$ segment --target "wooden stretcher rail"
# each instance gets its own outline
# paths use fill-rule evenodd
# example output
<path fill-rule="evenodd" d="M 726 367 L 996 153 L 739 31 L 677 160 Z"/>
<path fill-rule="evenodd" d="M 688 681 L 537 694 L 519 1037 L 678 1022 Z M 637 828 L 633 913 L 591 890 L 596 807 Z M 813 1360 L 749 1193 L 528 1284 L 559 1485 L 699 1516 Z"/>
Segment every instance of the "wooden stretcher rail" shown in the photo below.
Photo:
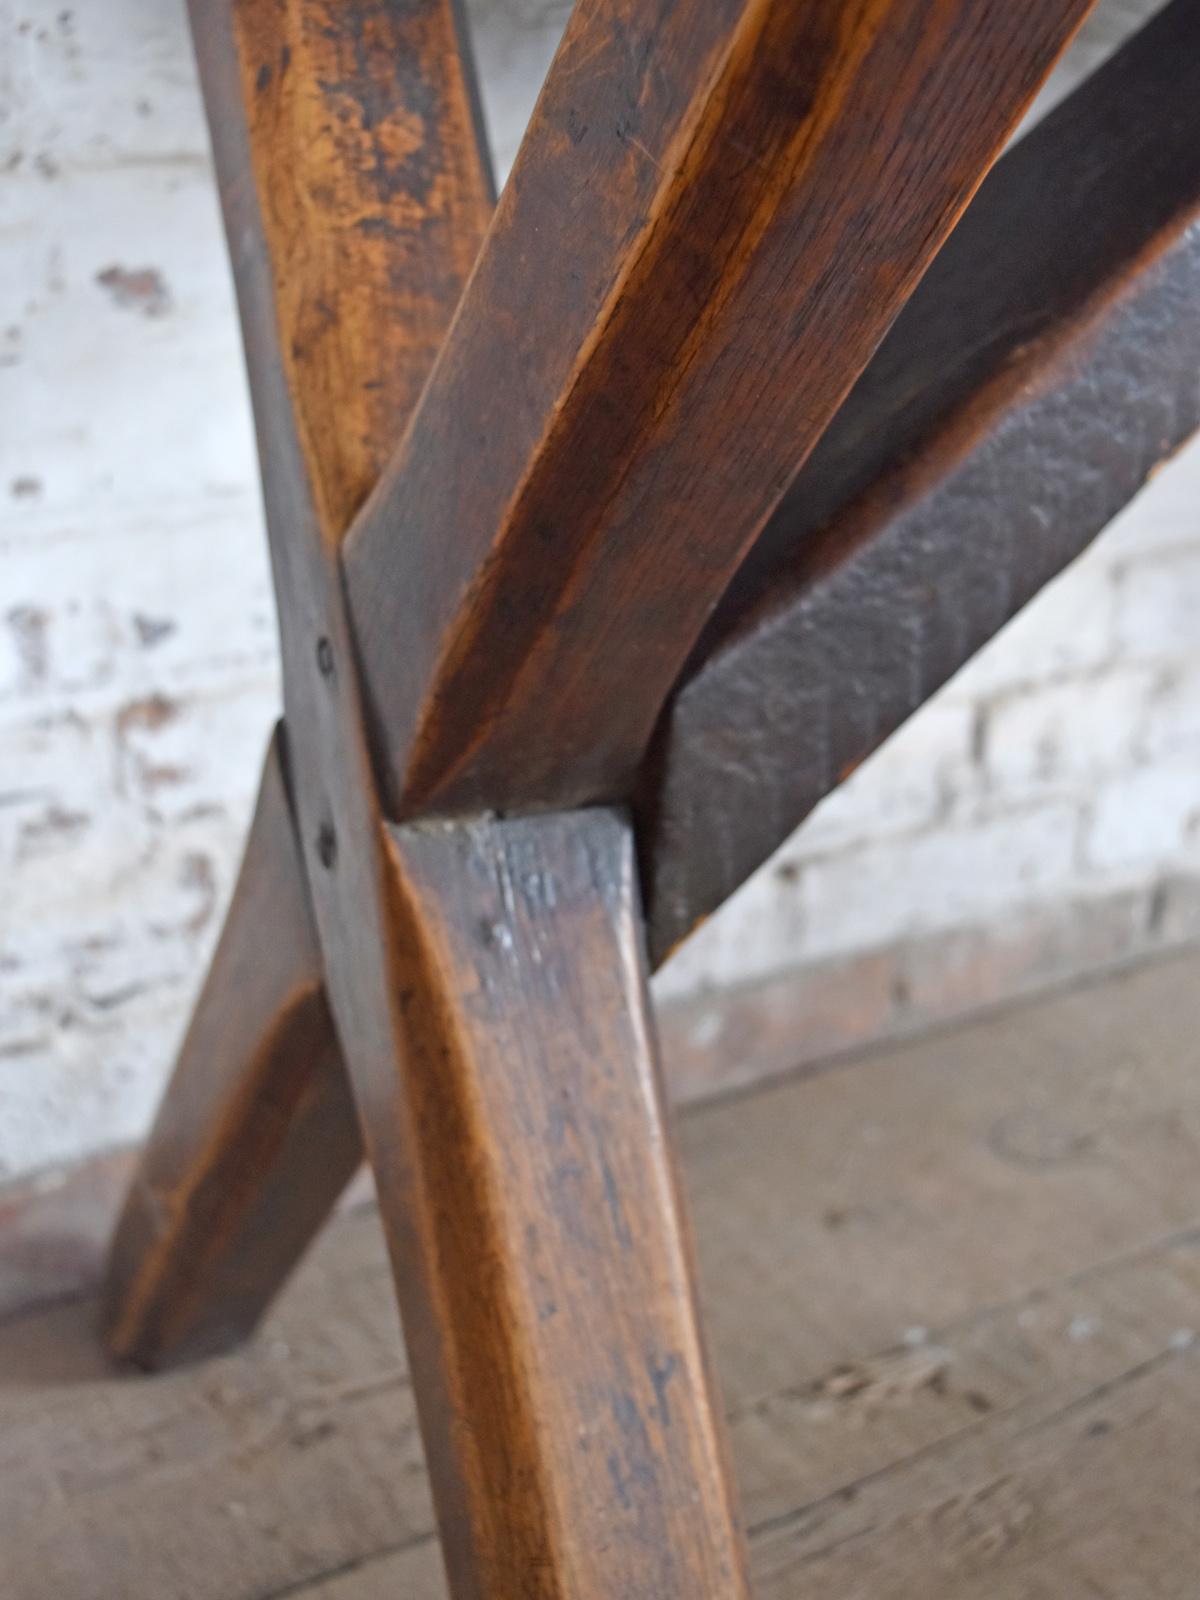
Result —
<path fill-rule="evenodd" d="M 658 961 L 768 857 L 810 810 L 1103 529 L 1153 472 L 1200 424 L 1200 7 L 1177 0 L 1000 162 L 788 495 L 738 579 L 664 718 L 638 804 L 652 959 Z"/>
<path fill-rule="evenodd" d="M 571 805 L 627 797 L 665 696 L 745 551 L 832 416 L 1085 12 L 1091 0 L 713 0 L 579 0 L 569 23 L 469 287 L 404 443 L 346 543 L 347 586 L 369 703 L 376 759 L 391 816 Z"/>
<path fill-rule="evenodd" d="M 341 878 L 322 865 L 322 840 L 340 848 L 333 811 L 361 810 L 371 784 L 356 729 L 354 676 L 345 674 L 350 650 L 326 555 L 412 403 L 431 338 L 404 333 L 414 318 L 430 318 L 434 301 L 413 294 L 419 266 L 446 297 L 466 271 L 467 243 L 481 234 L 489 198 L 485 165 L 464 166 L 463 138 L 473 136 L 468 66 L 453 66 L 453 17 L 434 0 L 414 13 L 407 42 L 380 31 L 382 14 L 368 6 L 370 49 L 357 56 L 356 79 L 332 68 L 347 35 L 314 26 L 288 42 L 270 34 L 256 0 L 245 6 L 240 35 L 226 33 L 226 9 L 197 0 L 194 22 L 210 98 L 259 421 L 275 560 L 302 813 L 297 837 L 273 837 L 288 824 L 279 805 L 256 823 L 226 937 L 230 947 L 250 951 L 269 938 L 275 914 L 292 919 L 301 883 L 278 883 L 274 905 L 265 896 L 285 860 L 327 899 L 317 910 L 337 933 L 374 925 L 379 866 L 366 869 L 361 900 L 345 885 L 337 902 L 327 898 L 363 860 L 342 834 Z M 109 1299 L 114 1348 L 152 1366 L 243 1336 L 290 1268 L 302 1243 L 260 1210 L 254 1186 L 206 1187 L 206 1254 L 172 1247 L 187 1234 L 164 1226 L 206 1175 L 215 1140 L 261 1150 L 280 1137 L 276 1107 L 293 1103 L 334 1107 L 330 1138 L 338 1163 L 288 1162 L 289 1141 L 278 1145 L 279 1192 L 291 1192 L 313 1230 L 336 1196 L 360 1144 L 336 1042 L 318 1028 L 285 1054 L 276 1013 L 242 1014 L 242 1035 L 229 1036 L 230 986 L 215 974 L 201 999 L 191 1038 L 222 1040 L 221 1071 L 209 1070 L 203 1051 L 185 1051 L 163 1112 L 173 1126 L 168 1153 L 152 1147 L 115 1250 Z M 457 157 L 429 157 L 442 203 L 428 230 L 410 210 L 405 226 L 359 171 L 383 161 L 399 134 L 373 117 L 367 146 L 346 136 L 333 148 L 297 139 L 293 124 L 304 109 L 282 96 L 281 80 L 305 62 L 339 84 L 332 106 L 339 126 L 349 100 L 365 105 L 381 66 L 404 46 L 408 75 L 392 87 L 392 115 L 405 127 L 405 98 L 438 114 L 421 135 Z M 329 190 L 341 162 L 358 207 L 315 210 L 306 192 Z M 279 992 L 310 992 L 323 962 L 309 943 Z M 394 237 L 406 297 L 389 302 L 390 277 L 375 250 L 386 235 Z M 379 350 L 361 337 L 363 325 L 385 325 L 393 317 L 392 343 Z M 346 305 L 337 299 L 341 274 L 353 275 L 357 249 L 369 251 Z M 361 1020 L 372 1013 L 359 992 L 342 990 L 341 1011 Z M 243 1289 L 235 1316 L 219 1286 L 236 1269 Z M 274 752 L 264 774 L 264 795 L 283 793 Z M 341 411 L 356 418 L 358 433 L 338 444 Z M 379 959 L 371 950 L 353 968 L 358 985 Z M 404 227 L 424 239 L 425 258 L 415 258 Z M 327 308 L 315 331 L 305 309 L 316 301 Z M 308 232 L 303 254 L 293 253 L 300 218 Z M 379 821 L 358 820 L 357 834 L 370 839 Z M 429 71 L 440 88 L 432 94 L 415 87 Z M 259 187 L 245 186 L 251 148 Z M 329 1027 L 324 1002 L 309 1016 Z M 300 946 L 274 939 L 277 954 Z M 255 194 L 273 197 L 265 212 Z"/>

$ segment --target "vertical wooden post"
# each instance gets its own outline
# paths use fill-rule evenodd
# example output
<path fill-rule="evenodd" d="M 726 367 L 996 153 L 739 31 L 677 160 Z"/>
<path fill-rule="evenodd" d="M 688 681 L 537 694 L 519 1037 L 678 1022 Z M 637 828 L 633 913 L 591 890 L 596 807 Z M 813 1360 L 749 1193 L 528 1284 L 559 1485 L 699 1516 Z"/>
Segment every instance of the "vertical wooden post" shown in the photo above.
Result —
<path fill-rule="evenodd" d="M 427 824 L 387 830 L 395 977 L 404 1059 L 354 1058 L 356 1084 L 396 1272 L 453 1594 L 459 1600 L 733 1600 L 747 1592 L 741 1547 L 697 1314 L 688 1233 L 671 1153 L 646 989 L 641 920 L 628 824 L 615 812 L 596 810 L 532 818 Z"/>

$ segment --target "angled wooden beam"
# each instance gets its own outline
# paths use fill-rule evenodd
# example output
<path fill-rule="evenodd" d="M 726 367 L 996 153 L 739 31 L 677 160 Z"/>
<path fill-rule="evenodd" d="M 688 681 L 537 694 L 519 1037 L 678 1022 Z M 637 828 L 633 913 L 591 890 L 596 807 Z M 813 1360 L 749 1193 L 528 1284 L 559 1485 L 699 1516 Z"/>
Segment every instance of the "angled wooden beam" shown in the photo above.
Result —
<path fill-rule="evenodd" d="M 1200 11 L 1191 0 L 1177 0 L 1000 162 L 768 527 L 668 709 L 638 802 L 653 960 L 658 961 L 772 852 L 814 806 L 1090 541 L 1200 423 Z"/>
<path fill-rule="evenodd" d="M 733 571 L 941 242 L 1039 83 L 1089 7 L 1089 0 L 749 0 L 692 7 L 675 0 L 582 0 L 573 14 L 458 316 L 404 442 L 346 544 L 345 571 L 379 759 L 392 815 L 583 802 L 627 794 L 665 696 Z"/>
<path fill-rule="evenodd" d="M 378 1055 L 355 1075 L 400 1284 L 422 1283 L 430 1316 L 405 1323 L 417 1378 L 439 1371 L 438 1389 L 423 1388 L 427 1453 L 453 1595 L 512 1600 L 746 1600 L 746 1574 L 725 1461 L 722 1420 L 712 1396 L 697 1315 L 689 1242 L 674 1171 L 646 984 L 642 922 L 629 823 L 617 813 L 598 810 L 519 819 L 420 824 L 387 832 L 398 986 L 403 1003 L 403 1072 Z M 420 1134 L 414 1145 L 399 1137 L 406 1123 Z"/>
<path fill-rule="evenodd" d="M 325 547 L 336 551 L 403 432 L 467 280 L 491 215 L 494 191 L 468 51 L 453 0 L 350 0 L 192 0 L 192 22 L 236 283 L 258 436 L 285 657 L 300 622 L 283 602 L 288 581 L 307 587 L 308 545 L 302 531 L 314 522 Z M 305 665 L 312 666 L 311 639 L 303 638 Z M 285 694 L 296 686 L 285 665 Z"/>
<path fill-rule="evenodd" d="M 324 992 L 323 970 L 300 863 L 277 734 L 269 748 L 242 870 L 220 941 L 116 1233 L 102 1313 L 108 1346 L 120 1358 L 153 1368 L 168 1359 L 190 1359 L 224 1350 L 248 1334 L 360 1163 L 362 1143 Z"/>
<path fill-rule="evenodd" d="M 278 3 L 274 0 L 193 0 L 192 21 L 238 293 L 259 442 L 281 635 L 292 807 L 285 800 L 277 743 L 269 753 L 258 809 L 218 957 L 203 993 L 113 1247 L 106 1310 L 109 1343 L 118 1355 L 148 1366 L 209 1352 L 248 1333 L 356 1167 L 361 1142 L 323 987 L 324 963 L 310 927 L 309 881 L 331 819 L 328 777 L 370 795 L 369 770 L 355 732 L 360 722 L 336 564 L 337 546 L 405 424 L 467 278 L 490 214 L 493 189 L 466 55 L 451 0 Z M 339 762 L 326 759 L 331 725 L 347 746 Z M 328 1149 L 316 1148 L 322 1118 Z"/>

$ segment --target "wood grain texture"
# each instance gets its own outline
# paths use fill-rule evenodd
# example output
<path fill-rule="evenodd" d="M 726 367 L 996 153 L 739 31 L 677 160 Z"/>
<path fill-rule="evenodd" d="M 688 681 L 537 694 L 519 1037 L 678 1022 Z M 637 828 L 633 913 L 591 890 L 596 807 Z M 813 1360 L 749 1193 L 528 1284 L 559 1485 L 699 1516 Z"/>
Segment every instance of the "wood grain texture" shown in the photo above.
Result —
<path fill-rule="evenodd" d="M 336 547 L 381 472 L 415 404 L 472 266 L 491 213 L 493 188 L 471 72 L 453 0 L 218 0 L 195 0 L 192 16 L 239 292 L 268 506 L 285 504 L 294 516 L 316 517 L 324 541 Z M 271 533 L 275 564 L 289 547 L 304 541 Z"/>
<path fill-rule="evenodd" d="M 613 1202 L 646 1232 L 618 1261 L 529 1213 L 527 1230 L 507 1231 L 512 1212 L 471 1182 L 468 1162 L 494 1162 L 504 1136 L 533 1181 L 546 1181 L 545 1150 L 504 1119 L 504 1102 L 482 1103 L 457 1148 L 423 1118 L 440 1093 L 469 1100 L 500 1078 L 459 999 L 468 973 L 427 971 L 430 920 L 453 919 L 455 884 L 442 885 L 450 905 L 414 910 L 410 878 L 397 879 L 395 839 L 386 853 L 369 760 L 362 742 L 354 657 L 340 600 L 326 501 L 310 482 L 321 463 L 306 447 L 306 381 L 324 393 L 327 366 L 288 365 L 301 338 L 288 309 L 304 303 L 290 282 L 315 257 L 306 237 L 271 228 L 277 199 L 307 147 L 302 132 L 256 116 L 263 58 L 237 7 L 225 34 L 197 32 L 251 366 L 281 616 L 288 726 L 295 729 L 295 798 L 331 1004 L 384 1201 L 407 1342 L 455 1596 L 523 1600 L 538 1596 L 732 1596 L 742 1592 L 741 1555 L 701 1356 L 685 1250 L 652 1072 L 634 917 L 632 851 L 627 831 L 610 819 L 583 823 L 618 875 L 607 884 L 573 878 L 580 852 L 561 863 L 565 906 L 541 908 L 540 949 L 562 948 L 559 981 L 577 986 L 577 1007 L 556 992 L 502 995 L 532 1041 L 557 1018 L 556 1001 L 582 1032 L 581 1063 L 617 1079 L 615 1103 L 592 1112 L 598 1131 L 608 1110 L 610 1168 L 628 1183 Z M 432 1081 L 420 1048 L 443 1027 L 462 1054 L 444 1083 Z M 566 1327 L 577 1335 L 592 1317 L 597 1341 L 570 1367 L 542 1369 L 541 1356 L 566 1357 Z M 564 1117 L 563 1084 L 546 1072 L 543 1120 Z M 470 1322 L 469 1308 L 484 1303 L 512 1324 Z M 562 1306 L 536 1299 L 540 1272 Z M 457 930 L 469 950 L 479 922 Z M 253 189 L 238 176 L 251 162 Z M 547 1228 L 543 1260 L 536 1228 Z"/>
<path fill-rule="evenodd" d="M 355 1058 L 355 1083 L 392 1253 L 450 1582 L 456 1600 L 687 1600 L 745 1595 L 742 1553 L 695 1305 L 689 1244 L 668 1142 L 642 955 L 640 914 L 629 825 L 613 812 L 390 829 L 394 970 L 404 1034 L 399 1058 Z"/>
<path fill-rule="evenodd" d="M 349 898 L 334 887 L 326 862 L 341 838 L 374 841 L 378 832 L 372 771 L 362 740 L 359 689 L 336 555 L 351 518 L 403 431 L 474 261 L 491 212 L 492 182 L 475 96 L 470 58 L 453 0 L 359 0 L 346 5 L 317 0 L 195 0 L 193 25 L 241 317 L 258 439 L 280 626 L 290 764 L 308 871 L 326 960 L 341 928 L 375 900 L 374 889 Z M 377 841 L 358 850 L 366 880 L 378 876 Z"/>
<path fill-rule="evenodd" d="M 163 1360 L 207 1355 L 236 1343 L 250 1332 L 353 1174 L 362 1155 L 355 1114 L 324 993 L 322 967 L 306 893 L 277 735 L 270 746 L 241 873 L 220 942 L 119 1222 L 109 1262 L 103 1320 L 107 1342 L 114 1355 L 152 1367 Z"/>
<path fill-rule="evenodd" d="M 696 655 L 663 723 L 639 803 L 653 959 L 658 960 L 753 871 L 814 806 L 1090 541 L 1200 423 L 1200 121 L 1200 11 L 1179 0 L 1001 161 L 775 516 Z"/>
<path fill-rule="evenodd" d="M 582 0 L 570 21 L 467 294 L 409 433 L 346 545 L 347 584 L 392 815 L 583 802 L 626 795 L 663 700 L 732 572 L 939 245 L 1029 98 L 1088 8 L 1087 0 L 727 0 L 697 8 L 665 0 Z"/>
<path fill-rule="evenodd" d="M 386 936 L 378 918 L 379 822 L 337 565 L 338 542 L 404 426 L 471 266 L 491 208 L 492 184 L 479 128 L 469 62 L 451 0 L 327 4 L 322 0 L 196 0 L 192 21 L 242 322 L 260 454 L 280 626 L 290 781 L 300 847 L 258 829 L 251 849 L 276 862 L 287 856 L 300 878 L 280 885 L 278 915 L 308 890 L 328 980 L 330 944 L 342 954 L 328 997 L 342 1043 L 358 1040 L 378 990 Z M 145 1159 L 158 1195 L 168 1191 L 173 1164 L 186 1191 L 193 1166 L 209 1160 L 208 1141 L 215 1122 L 231 1147 L 249 1150 L 277 1136 L 278 1109 L 298 1093 L 294 1076 L 304 1064 L 278 1049 L 244 1062 L 258 1086 L 256 1095 L 243 1095 L 235 1073 L 228 1105 L 211 1102 L 197 1121 L 194 1101 L 163 1108 L 170 1150 L 152 1140 Z M 121 1351 L 144 1362 L 172 1357 L 171 1324 L 116 1302 L 124 1289 L 156 1304 L 144 1274 L 161 1273 L 163 1294 L 186 1267 L 166 1246 L 140 1267 L 132 1212 L 115 1250 L 121 1266 L 109 1310 Z M 307 1193 L 324 1181 L 303 1140 L 293 1169 L 272 1181 L 293 1198 L 296 1228 L 320 1220 Z M 348 1094 L 322 1085 L 331 1151 L 347 1161 L 358 1137 Z M 377 952 L 357 965 L 345 947 L 345 929 L 373 929 Z M 244 994 L 214 979 L 211 1007 L 231 1011 L 247 1003 Z M 244 1274 L 267 1267 L 263 1253 L 247 1251 Z M 277 1284 L 264 1277 L 255 1294 L 263 1302 Z M 340 842 L 341 871 L 329 871 Z"/>

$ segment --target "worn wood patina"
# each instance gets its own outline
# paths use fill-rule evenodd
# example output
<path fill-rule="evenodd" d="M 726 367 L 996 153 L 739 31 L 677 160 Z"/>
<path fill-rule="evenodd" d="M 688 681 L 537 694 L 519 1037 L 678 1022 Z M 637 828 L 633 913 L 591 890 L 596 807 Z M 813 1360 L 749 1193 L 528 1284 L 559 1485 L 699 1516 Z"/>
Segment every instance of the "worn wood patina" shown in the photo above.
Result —
<path fill-rule="evenodd" d="M 281 635 L 291 814 L 270 797 L 280 792 L 273 753 L 223 946 L 244 951 L 242 969 L 277 918 L 294 928 L 280 945 L 294 957 L 276 981 L 285 995 L 315 991 L 323 1024 L 332 1008 L 340 1039 L 378 1008 L 379 977 L 366 1000 L 330 973 L 329 950 L 342 948 L 341 929 L 378 919 L 379 823 L 338 570 L 338 547 L 406 424 L 461 293 L 491 213 L 492 179 L 479 124 L 472 73 L 452 0 L 424 0 L 414 6 L 195 0 L 192 20 L 242 321 L 259 447 Z M 219 1073 L 188 1040 L 167 1095 L 171 1159 L 149 1153 L 116 1242 L 106 1314 L 114 1350 L 145 1365 L 246 1332 L 219 1288 L 226 1273 L 258 1276 L 241 1301 L 246 1317 L 267 1303 L 299 1253 L 272 1213 L 261 1211 L 253 1180 L 206 1186 L 204 1259 L 168 1244 L 221 1143 L 248 1149 L 276 1140 L 279 1105 L 323 1106 L 339 1161 L 315 1162 L 302 1141 L 278 1181 L 298 1215 L 317 1227 L 361 1157 L 361 1144 L 336 1038 L 292 1053 L 277 1049 L 284 1010 L 214 977 L 199 1001 L 198 1026 L 224 1029 Z M 231 1038 L 225 1019 L 232 1003 L 249 1011 Z M 322 864 L 340 844 L 343 870 L 332 877 Z M 317 932 L 301 941 L 293 926 L 312 917 Z"/>
<path fill-rule="evenodd" d="M 639 807 L 653 958 L 657 961 L 742 883 L 828 793 L 1094 538 L 1200 424 L 1200 12 L 1182 0 L 1167 9 L 1001 161 L 777 511 L 722 603 L 663 719 L 657 748 L 643 771 Z"/>
<path fill-rule="evenodd" d="M 743 1542 L 702 1330 L 646 991 L 648 967 L 755 867 L 817 800 L 1101 527 L 1198 421 L 1200 13 L 1181 0 L 998 166 L 940 258 L 937 252 L 1087 7 L 1087 0 L 648 0 L 579 0 L 500 204 L 494 206 L 462 20 L 448 0 L 193 0 L 193 19 L 250 368 L 280 617 L 286 701 L 228 925 L 114 1244 L 105 1318 L 113 1352 L 147 1366 L 217 1348 L 248 1332 L 366 1150 L 377 1182 L 450 1586 L 456 1600 L 730 1600 L 748 1592 Z"/>

